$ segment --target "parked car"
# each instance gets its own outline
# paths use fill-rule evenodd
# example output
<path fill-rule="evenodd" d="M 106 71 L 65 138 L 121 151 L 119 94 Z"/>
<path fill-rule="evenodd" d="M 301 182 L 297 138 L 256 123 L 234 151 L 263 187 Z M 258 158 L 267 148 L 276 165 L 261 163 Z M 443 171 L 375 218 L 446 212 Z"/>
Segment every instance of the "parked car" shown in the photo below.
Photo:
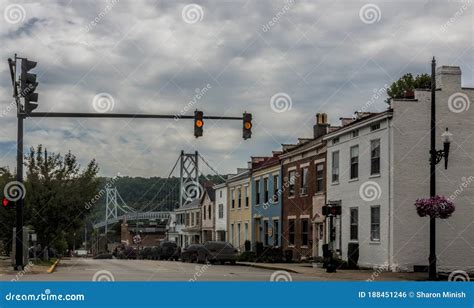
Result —
<path fill-rule="evenodd" d="M 199 263 L 203 262 L 208 263 L 214 263 L 218 262 L 222 264 L 226 262 L 233 264 L 235 264 L 237 257 L 238 252 L 230 243 L 219 241 L 210 241 L 203 244 L 194 244 L 190 245 L 184 249 L 181 253 L 181 260 L 184 262 L 195 262 Z"/>
<path fill-rule="evenodd" d="M 196 263 L 203 261 L 206 254 L 205 255 L 205 250 L 206 250 L 205 246 L 201 244 L 192 244 L 185 247 L 187 248 L 182 249 L 180 258 L 182 262 L 198 262 Z"/>
<path fill-rule="evenodd" d="M 205 263 L 211 263 L 220 262 L 222 265 L 226 262 L 230 262 L 231 264 L 235 264 L 238 254 L 238 250 L 233 247 L 231 243 L 220 241 L 209 241 L 204 244 L 205 250 Z"/>
<path fill-rule="evenodd" d="M 170 260 L 168 259 L 178 260 L 179 255 L 176 253 L 178 249 L 178 247 L 176 243 L 171 241 L 164 241 L 160 243 L 159 247 L 158 258 L 161 260 Z"/>

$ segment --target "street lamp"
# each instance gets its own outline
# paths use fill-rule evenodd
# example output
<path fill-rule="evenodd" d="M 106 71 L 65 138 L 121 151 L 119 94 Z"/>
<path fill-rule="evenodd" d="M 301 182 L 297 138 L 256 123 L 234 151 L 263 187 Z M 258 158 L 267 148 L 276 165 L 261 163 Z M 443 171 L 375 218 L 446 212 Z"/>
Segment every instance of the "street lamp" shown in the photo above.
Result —
<path fill-rule="evenodd" d="M 430 197 L 434 197 L 436 194 L 436 179 L 435 175 L 436 171 L 436 166 L 444 157 L 445 163 L 445 169 L 447 169 L 450 146 L 452 136 L 447 127 L 445 132 L 442 134 L 443 148 L 442 150 L 436 150 L 436 105 L 435 101 L 436 97 L 436 80 L 435 76 L 436 66 L 436 61 L 434 56 L 432 61 L 431 84 L 431 113 L 430 126 L 431 130 L 430 147 Z M 429 280 L 437 280 L 436 251 L 436 218 L 432 215 L 430 218 L 430 242 L 429 265 Z"/>

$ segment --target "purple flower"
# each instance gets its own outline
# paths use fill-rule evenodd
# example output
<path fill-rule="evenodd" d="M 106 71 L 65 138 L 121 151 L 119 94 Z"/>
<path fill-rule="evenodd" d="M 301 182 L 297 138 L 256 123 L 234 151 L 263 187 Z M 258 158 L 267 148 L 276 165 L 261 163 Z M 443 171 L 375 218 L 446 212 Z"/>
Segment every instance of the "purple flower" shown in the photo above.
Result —
<path fill-rule="evenodd" d="M 447 199 L 443 196 L 438 195 L 433 197 L 429 198 L 420 199 L 416 200 L 415 205 L 418 215 L 422 217 L 428 216 L 438 218 L 445 219 L 451 216 L 455 209 L 453 202 Z"/>

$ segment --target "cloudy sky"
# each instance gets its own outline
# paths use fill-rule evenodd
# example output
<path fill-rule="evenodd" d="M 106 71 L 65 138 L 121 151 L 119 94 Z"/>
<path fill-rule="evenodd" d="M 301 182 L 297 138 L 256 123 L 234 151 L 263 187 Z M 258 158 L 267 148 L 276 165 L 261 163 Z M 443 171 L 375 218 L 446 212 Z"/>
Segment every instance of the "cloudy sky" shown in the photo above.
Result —
<path fill-rule="evenodd" d="M 103 175 L 166 176 L 181 150 L 190 151 L 199 150 L 219 172 L 227 173 L 245 165 L 250 156 L 268 155 L 283 143 L 295 143 L 298 137 L 311 137 L 316 112 L 327 112 L 332 124 L 338 124 L 340 116 L 351 116 L 355 110 L 381 111 L 386 109 L 384 88 L 406 72 L 429 73 L 431 57 L 436 55 L 439 65 L 458 65 L 463 70 L 463 86 L 474 86 L 473 13 L 472 1 L 241 1 L 198 1 L 192 2 L 111 0 L 105 1 L 1 1 L 0 54 L 0 165 L 15 166 L 16 113 L 12 105 L 10 77 L 6 60 L 16 54 L 37 61 L 39 104 L 37 111 L 191 114 L 196 107 L 208 115 L 240 116 L 244 110 L 254 114 L 253 138 L 243 142 L 240 121 L 206 121 L 202 138 L 194 139 L 192 120 L 60 119 L 26 119 L 25 148 L 42 143 L 51 151 L 63 153 L 70 150 L 84 163 L 96 157 Z"/>

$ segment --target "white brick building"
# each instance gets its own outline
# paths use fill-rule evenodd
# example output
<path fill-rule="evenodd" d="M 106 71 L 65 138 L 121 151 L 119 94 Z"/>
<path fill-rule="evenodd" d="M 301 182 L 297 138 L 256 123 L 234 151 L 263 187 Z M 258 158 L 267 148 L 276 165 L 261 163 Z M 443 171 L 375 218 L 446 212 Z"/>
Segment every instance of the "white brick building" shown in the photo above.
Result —
<path fill-rule="evenodd" d="M 362 118 L 330 134 L 325 138 L 328 143 L 328 185 L 327 200 L 342 200 L 342 217 L 336 222 L 337 232 L 336 248 L 340 249 L 342 258 L 347 260 L 347 248 L 350 241 L 358 242 L 360 249 L 359 265 L 372 267 L 387 266 L 393 270 L 412 271 L 416 265 L 428 266 L 429 244 L 429 217 L 420 218 L 416 213 L 414 203 L 416 199 L 429 196 L 430 97 L 430 91 L 416 90 L 414 99 L 393 100 L 389 111 Z M 461 88 L 461 70 L 457 67 L 440 67 L 437 72 L 436 112 L 437 122 L 437 149 L 442 149 L 441 135 L 447 126 L 453 137 L 450 152 L 448 169 L 444 171 L 444 163 L 437 164 L 437 193 L 453 199 L 457 209 L 449 219 L 437 219 L 437 244 L 438 270 L 447 272 L 457 269 L 474 272 L 474 108 L 469 108 L 474 99 L 474 88 Z M 339 155 L 339 163 L 332 168 L 334 159 Z M 378 160 L 380 165 L 379 175 L 371 169 L 377 169 Z M 333 168 L 337 174 L 333 182 Z M 353 169 L 351 179 L 351 156 Z M 354 175 L 357 164 L 358 174 Z M 352 148 L 358 144 L 358 149 Z"/>

